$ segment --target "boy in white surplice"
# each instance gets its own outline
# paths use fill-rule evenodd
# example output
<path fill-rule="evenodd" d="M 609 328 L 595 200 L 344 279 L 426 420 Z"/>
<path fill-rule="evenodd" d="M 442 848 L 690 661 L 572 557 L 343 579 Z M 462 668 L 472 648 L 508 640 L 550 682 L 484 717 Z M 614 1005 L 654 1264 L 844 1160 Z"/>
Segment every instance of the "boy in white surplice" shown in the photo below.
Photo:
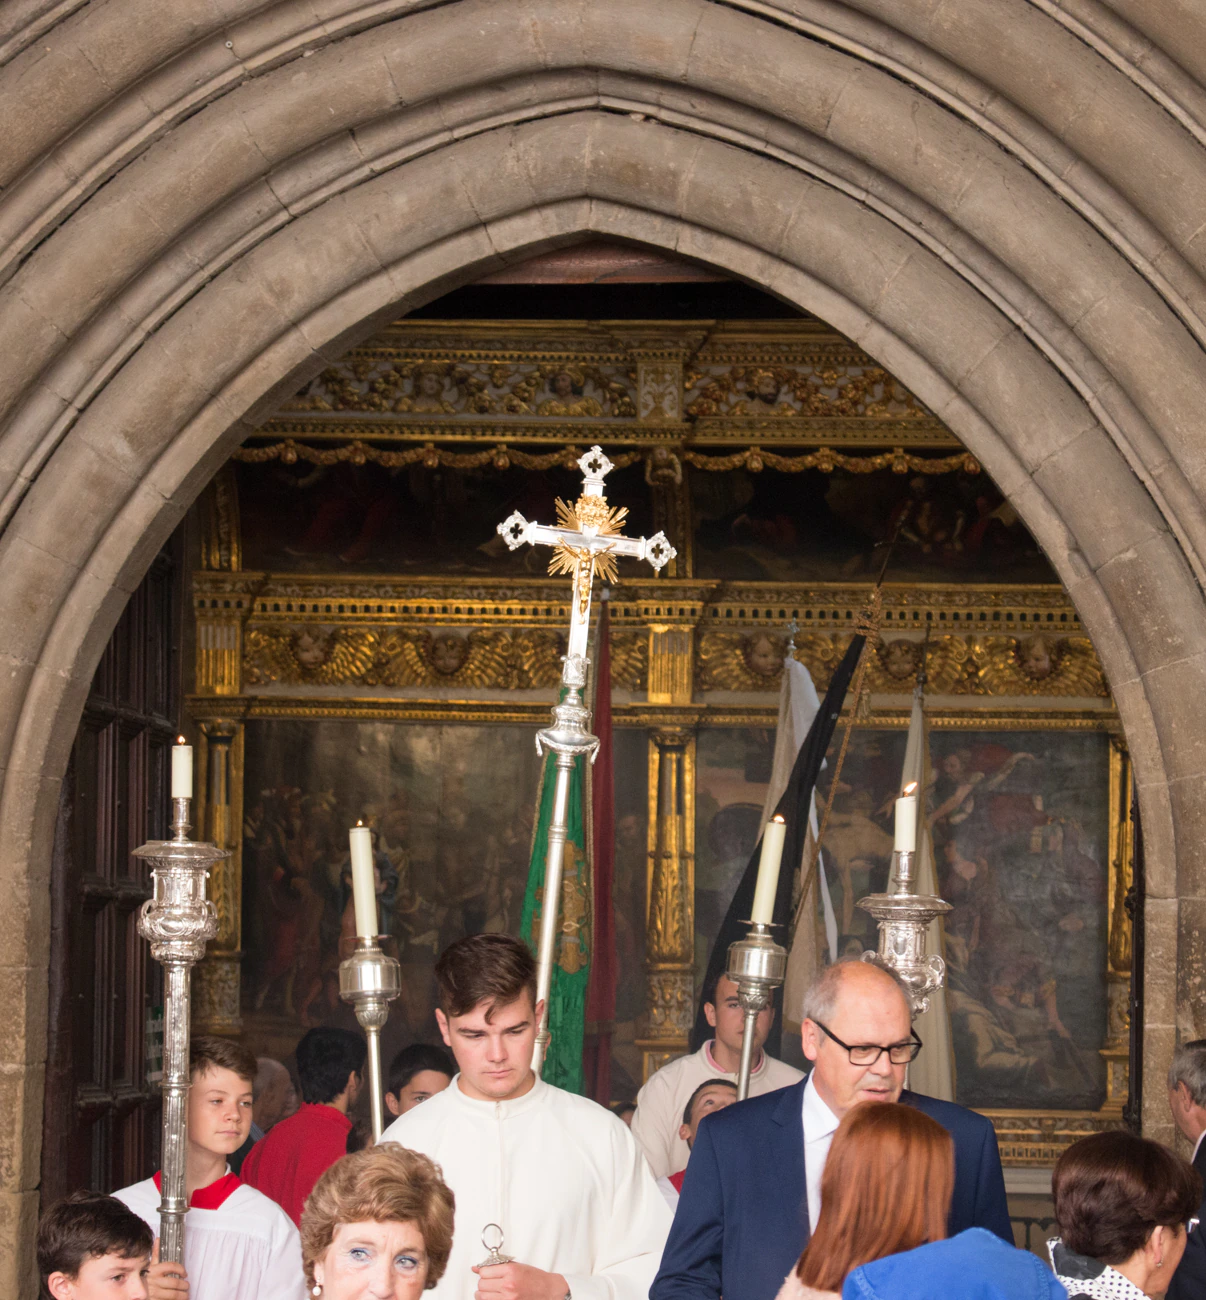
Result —
<path fill-rule="evenodd" d="M 447 1270 L 434 1292 L 434 1300 L 645 1300 L 658 1266 L 672 1217 L 626 1125 L 600 1105 L 542 1082 L 530 1068 L 540 1009 L 535 1002 L 536 968 L 527 946 L 509 936 L 495 933 L 470 936 L 448 947 L 435 966 L 442 1007 L 434 1014 L 460 1070 L 450 1087 L 399 1117 L 381 1137 L 424 1153 L 438 1163 L 456 1199 L 454 1242 Z M 491 1223 L 502 1227 L 503 1251 L 516 1262 L 484 1266 L 483 1230 Z"/>

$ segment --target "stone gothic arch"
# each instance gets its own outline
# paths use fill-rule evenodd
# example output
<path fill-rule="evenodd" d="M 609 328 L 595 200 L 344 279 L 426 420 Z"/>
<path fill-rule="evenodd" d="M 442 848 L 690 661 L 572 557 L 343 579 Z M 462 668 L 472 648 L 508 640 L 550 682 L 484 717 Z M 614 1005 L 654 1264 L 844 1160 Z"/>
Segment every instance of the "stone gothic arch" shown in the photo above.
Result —
<path fill-rule="evenodd" d="M 968 0 L 942 7 L 918 0 L 458 0 L 213 0 L 27 0 L 0 17 L 0 356 L 0 888 L 0 974 L 9 1012 L 0 1051 L 5 1123 L 0 1140 L 0 1272 L 15 1295 L 30 1276 L 45 1045 L 48 867 L 59 784 L 93 668 L 129 593 L 202 486 L 277 401 L 383 322 L 511 260 L 598 235 L 638 241 L 715 265 L 830 321 L 902 379 L 978 456 L 1046 549 L 1093 637 L 1120 708 L 1140 787 L 1147 855 L 1147 1128 L 1168 1133 L 1158 1080 L 1178 1028 L 1201 1034 L 1206 797 L 1206 445 L 1197 432 L 1206 403 L 1206 29 L 1172 0 Z"/>

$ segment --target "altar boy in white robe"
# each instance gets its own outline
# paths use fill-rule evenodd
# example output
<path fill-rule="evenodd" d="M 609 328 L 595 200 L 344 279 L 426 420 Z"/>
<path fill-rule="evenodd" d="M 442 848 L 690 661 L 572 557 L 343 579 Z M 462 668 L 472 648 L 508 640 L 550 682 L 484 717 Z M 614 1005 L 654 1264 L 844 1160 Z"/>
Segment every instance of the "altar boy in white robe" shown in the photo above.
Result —
<path fill-rule="evenodd" d="M 195 1037 L 190 1045 L 190 1084 L 187 1103 L 186 1188 L 190 1205 L 185 1217 L 184 1265 L 154 1262 L 147 1276 L 147 1300 L 305 1300 L 306 1289 L 299 1232 L 280 1206 L 243 1182 L 229 1170 L 228 1159 L 247 1139 L 252 1117 L 252 1088 L 257 1069 L 255 1056 L 231 1040 L 214 1037 Z M 113 1194 L 145 1222 L 159 1236 L 160 1173 Z"/>
<path fill-rule="evenodd" d="M 439 1165 L 456 1201 L 454 1239 L 448 1267 L 434 1291 L 435 1300 L 647 1300 L 672 1217 L 626 1125 L 602 1106 L 542 1082 L 530 1067 L 540 1011 L 536 1003 L 536 965 L 527 947 L 509 936 L 492 933 L 469 936 L 448 947 L 435 966 L 441 1007 L 435 1013 L 440 1032 L 455 1057 L 459 1072 L 449 1088 L 398 1118 L 381 1137 L 428 1155 Z M 490 1223 L 502 1227 L 504 1253 L 515 1262 L 484 1266 L 483 1232 Z"/>

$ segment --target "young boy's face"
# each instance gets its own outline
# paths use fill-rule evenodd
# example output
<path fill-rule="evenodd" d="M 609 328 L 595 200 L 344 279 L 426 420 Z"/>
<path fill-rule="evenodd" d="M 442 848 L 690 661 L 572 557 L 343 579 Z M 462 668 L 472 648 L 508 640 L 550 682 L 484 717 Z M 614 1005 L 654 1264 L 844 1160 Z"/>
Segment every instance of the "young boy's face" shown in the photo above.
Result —
<path fill-rule="evenodd" d="M 236 1151 L 248 1137 L 252 1120 L 253 1095 L 252 1084 L 230 1070 L 212 1066 L 193 1075 L 188 1098 L 187 1126 L 189 1143 L 211 1154 L 229 1155 Z"/>
<path fill-rule="evenodd" d="M 47 1280 L 48 1289 L 57 1300 L 147 1300 L 148 1294 L 145 1276 L 151 1257 L 127 1258 L 112 1253 L 104 1256 L 93 1256 L 83 1262 L 74 1278 L 60 1272 L 51 1273 Z"/>

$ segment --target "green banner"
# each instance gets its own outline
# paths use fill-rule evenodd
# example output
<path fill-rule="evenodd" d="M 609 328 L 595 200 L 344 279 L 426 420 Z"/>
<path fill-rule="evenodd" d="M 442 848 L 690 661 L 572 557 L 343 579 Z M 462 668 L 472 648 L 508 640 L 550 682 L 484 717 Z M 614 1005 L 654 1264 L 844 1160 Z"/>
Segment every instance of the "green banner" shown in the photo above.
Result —
<path fill-rule="evenodd" d="M 589 771 L 585 757 L 578 756 L 571 774 L 560 906 L 550 992 L 548 1024 L 551 1036 L 542 1074 L 544 1081 L 580 1095 L 584 1091 L 583 1052 L 586 1001 L 591 949 L 591 908 L 592 892 L 588 852 L 588 823 L 585 786 Z M 537 955 L 539 947 L 549 829 L 552 818 L 556 777 L 556 755 L 549 753 L 545 760 L 520 931 Z"/>

